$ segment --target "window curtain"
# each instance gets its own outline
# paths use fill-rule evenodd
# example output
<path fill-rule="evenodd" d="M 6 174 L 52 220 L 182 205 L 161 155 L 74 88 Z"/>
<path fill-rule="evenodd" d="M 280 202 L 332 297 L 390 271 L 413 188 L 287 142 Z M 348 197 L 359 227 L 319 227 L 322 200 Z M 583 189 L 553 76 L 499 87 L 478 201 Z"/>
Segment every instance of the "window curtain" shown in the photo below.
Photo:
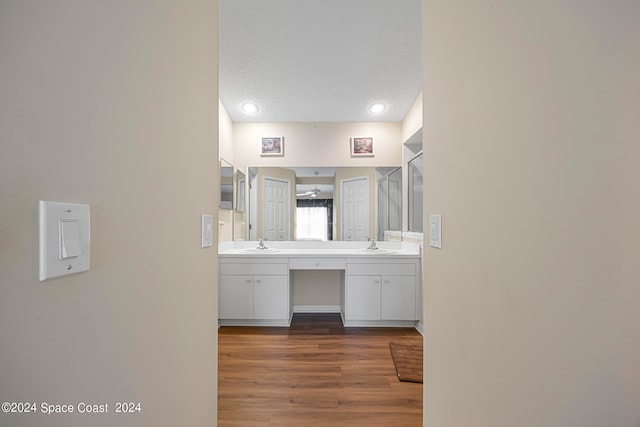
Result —
<path fill-rule="evenodd" d="M 311 239 L 332 240 L 333 220 L 333 199 L 298 199 L 296 213 L 296 239 Z"/>

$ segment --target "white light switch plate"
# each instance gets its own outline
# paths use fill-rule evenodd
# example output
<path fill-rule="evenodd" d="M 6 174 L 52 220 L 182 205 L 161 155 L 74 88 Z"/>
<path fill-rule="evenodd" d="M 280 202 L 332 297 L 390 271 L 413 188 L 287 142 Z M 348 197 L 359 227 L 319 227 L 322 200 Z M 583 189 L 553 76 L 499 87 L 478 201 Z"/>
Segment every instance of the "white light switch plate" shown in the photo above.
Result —
<path fill-rule="evenodd" d="M 40 201 L 39 206 L 39 277 L 40 281 L 52 278 L 81 272 L 89 270 L 90 264 L 90 205 L 82 204 Z"/>
<path fill-rule="evenodd" d="M 429 244 L 431 247 L 440 248 L 442 247 L 442 240 L 441 219 L 441 215 L 429 215 Z"/>
<path fill-rule="evenodd" d="M 201 227 L 202 239 L 201 245 L 203 249 L 204 248 L 213 246 L 213 216 L 206 214 L 202 214 L 202 223 Z"/>

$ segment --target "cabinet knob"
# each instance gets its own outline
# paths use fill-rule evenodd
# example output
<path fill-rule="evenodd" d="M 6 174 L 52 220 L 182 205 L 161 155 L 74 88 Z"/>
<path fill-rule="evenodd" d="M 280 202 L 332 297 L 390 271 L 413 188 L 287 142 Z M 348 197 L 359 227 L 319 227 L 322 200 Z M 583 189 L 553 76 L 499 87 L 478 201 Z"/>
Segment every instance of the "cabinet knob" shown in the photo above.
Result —
<path fill-rule="evenodd" d="M 314 263 L 315 266 L 319 266 L 320 265 L 320 261 L 317 261 L 317 259 Z"/>
<path fill-rule="evenodd" d="M 261 279 L 256 279 L 255 282 L 257 283 L 261 283 Z"/>

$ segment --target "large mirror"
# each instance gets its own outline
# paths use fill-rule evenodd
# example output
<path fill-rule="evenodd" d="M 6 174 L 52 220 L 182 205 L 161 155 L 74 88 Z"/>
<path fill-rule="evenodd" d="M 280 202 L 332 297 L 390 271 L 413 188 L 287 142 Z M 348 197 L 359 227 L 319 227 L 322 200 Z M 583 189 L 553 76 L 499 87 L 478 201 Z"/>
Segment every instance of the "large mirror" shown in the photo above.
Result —
<path fill-rule="evenodd" d="M 378 239 L 390 225 L 389 218 L 400 231 L 401 223 L 401 185 L 399 181 L 401 174 L 397 166 L 381 167 L 250 167 L 248 176 L 249 184 L 248 204 L 249 240 L 257 240 L 263 238 L 269 240 L 359 240 Z M 379 223 L 380 217 L 377 207 L 377 202 L 381 197 L 393 201 L 394 206 L 384 219 L 384 226 Z M 381 194 L 377 183 L 384 177 L 397 180 L 385 189 L 385 193 Z"/>

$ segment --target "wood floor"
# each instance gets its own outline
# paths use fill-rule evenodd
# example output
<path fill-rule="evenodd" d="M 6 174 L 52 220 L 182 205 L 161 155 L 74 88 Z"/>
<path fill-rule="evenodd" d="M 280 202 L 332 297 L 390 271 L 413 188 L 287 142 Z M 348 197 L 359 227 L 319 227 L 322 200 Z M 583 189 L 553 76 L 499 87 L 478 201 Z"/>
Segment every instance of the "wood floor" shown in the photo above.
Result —
<path fill-rule="evenodd" d="M 343 328 L 339 314 L 296 314 L 290 328 L 220 327 L 219 335 L 218 426 L 306 426 L 313 427 L 332 426 L 422 426 L 422 384 L 401 382 L 397 378 L 389 348 L 389 341 L 417 344 L 422 344 L 422 336 L 412 328 Z"/>

